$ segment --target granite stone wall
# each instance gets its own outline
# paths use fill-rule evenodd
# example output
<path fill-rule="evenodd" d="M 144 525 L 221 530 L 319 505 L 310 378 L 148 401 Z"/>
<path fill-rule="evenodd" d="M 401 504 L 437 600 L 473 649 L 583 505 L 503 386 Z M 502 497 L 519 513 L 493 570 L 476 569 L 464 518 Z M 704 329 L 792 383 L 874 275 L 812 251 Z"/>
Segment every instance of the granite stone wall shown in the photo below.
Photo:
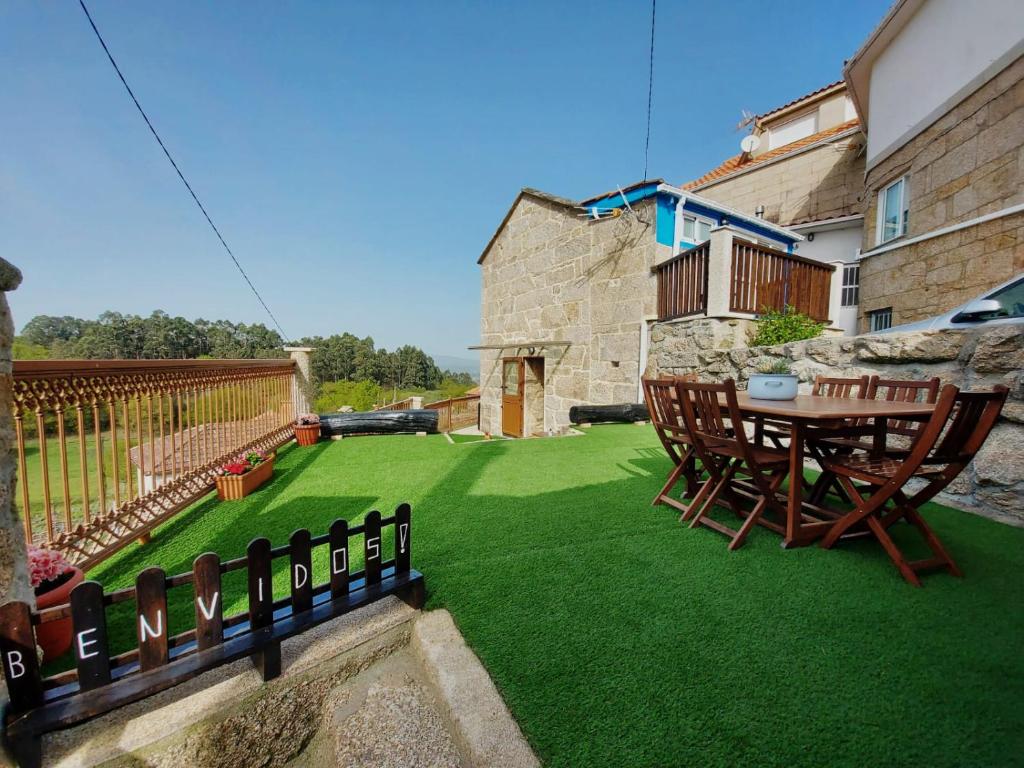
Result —
<path fill-rule="evenodd" d="M 501 357 L 532 356 L 543 357 L 544 426 L 532 432 L 559 432 L 568 427 L 568 412 L 573 405 L 636 402 L 638 398 L 641 346 L 641 327 L 656 310 L 656 279 L 650 272 L 659 252 L 654 233 L 655 209 L 649 200 L 633 206 L 639 218 L 629 215 L 598 222 L 588 222 L 571 202 L 524 192 L 481 262 L 481 345 L 508 345 L 501 349 L 481 350 L 481 428 L 488 433 L 501 434 Z M 517 346 L 520 341 L 568 341 L 567 347 Z M 528 412 L 536 403 L 526 403 Z"/>
<path fill-rule="evenodd" d="M 914 138 L 866 172 L 864 253 L 876 246 L 878 191 L 902 176 L 909 176 L 908 239 L 1024 203 L 1024 56 L 995 76 Z M 1024 270 L 1024 215 L 1019 213 L 862 259 L 860 274 L 861 329 L 866 329 L 865 312 L 892 306 L 894 324 L 911 322 L 946 312 Z"/>
<path fill-rule="evenodd" d="M 753 321 L 702 319 L 657 323 L 652 329 L 650 355 L 646 375 L 695 373 L 707 380 L 735 379 L 742 389 L 750 375 L 772 360 L 787 360 L 801 379 L 801 388 L 806 391 L 816 375 L 849 376 L 876 374 L 890 378 L 925 379 L 934 376 L 965 389 L 984 389 L 1000 383 L 1010 387 L 1010 397 L 999 422 L 974 462 L 943 494 L 945 501 L 1012 524 L 1024 526 L 1024 324 L 1003 325 L 984 330 L 944 331 L 823 338 L 769 347 L 748 347 L 745 342 Z"/>

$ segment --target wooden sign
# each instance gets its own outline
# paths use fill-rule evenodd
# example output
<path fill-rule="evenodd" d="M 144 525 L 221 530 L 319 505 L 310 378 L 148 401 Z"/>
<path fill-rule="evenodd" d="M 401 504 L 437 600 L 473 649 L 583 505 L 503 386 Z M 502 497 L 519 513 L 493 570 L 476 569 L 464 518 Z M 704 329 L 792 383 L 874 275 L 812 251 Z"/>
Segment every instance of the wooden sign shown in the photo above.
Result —
<path fill-rule="evenodd" d="M 294 532 L 286 545 L 274 548 L 266 537 L 252 540 L 244 557 L 224 562 L 213 552 L 196 557 L 191 572 L 168 577 L 161 568 L 147 568 L 138 574 L 133 588 L 105 594 L 99 582 L 84 581 L 72 590 L 69 604 L 34 612 L 26 602 L 11 602 L 0 606 L 0 660 L 11 700 L 5 730 L 19 766 L 41 766 L 41 734 L 85 720 L 166 689 L 217 666 L 249 655 L 268 681 L 281 673 L 280 642 L 309 628 L 390 595 L 396 595 L 414 607 L 422 607 L 424 596 L 423 575 L 411 569 L 411 509 L 402 503 L 392 517 L 383 519 L 378 511 L 368 513 L 362 526 L 351 526 L 344 520 L 336 520 L 325 534 L 313 538 L 305 528 Z M 42 678 L 37 657 L 34 626 L 68 617 L 72 617 L 75 669 Z M 105 610 L 109 605 L 134 599 L 137 650 L 114 656 L 110 653 Z M 222 574 L 243 569 L 247 572 L 248 611 L 225 618 Z M 172 636 L 168 613 L 168 590 L 190 589 L 196 627 Z M 275 600 L 272 579 L 275 559 L 287 558 L 290 588 L 287 596 Z M 364 570 L 351 571 L 351 537 L 363 537 Z M 314 574 L 313 551 L 320 546 L 327 547 L 327 573 Z M 394 526 L 394 558 L 385 561 L 382 528 Z"/>

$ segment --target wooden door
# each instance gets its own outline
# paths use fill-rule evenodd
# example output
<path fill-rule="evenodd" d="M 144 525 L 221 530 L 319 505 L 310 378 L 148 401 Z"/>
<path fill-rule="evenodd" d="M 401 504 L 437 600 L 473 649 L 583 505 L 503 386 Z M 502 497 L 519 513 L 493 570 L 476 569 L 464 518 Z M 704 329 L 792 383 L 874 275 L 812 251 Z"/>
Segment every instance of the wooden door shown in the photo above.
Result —
<path fill-rule="evenodd" d="M 502 434 L 510 436 L 523 437 L 524 371 L 523 358 L 505 358 L 502 362 Z"/>

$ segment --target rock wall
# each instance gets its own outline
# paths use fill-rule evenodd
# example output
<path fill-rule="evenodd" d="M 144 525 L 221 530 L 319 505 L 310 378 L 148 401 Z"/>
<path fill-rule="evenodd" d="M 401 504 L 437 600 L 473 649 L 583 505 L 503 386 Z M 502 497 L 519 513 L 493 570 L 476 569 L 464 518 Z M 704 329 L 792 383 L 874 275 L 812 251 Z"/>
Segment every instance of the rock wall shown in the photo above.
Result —
<path fill-rule="evenodd" d="M 748 347 L 745 342 L 753 321 L 698 319 L 655 324 L 652 330 L 647 376 L 693 373 L 710 380 L 734 379 L 742 389 L 750 375 L 772 360 L 788 360 L 806 392 L 816 375 L 847 376 L 876 374 L 891 378 L 924 379 L 934 376 L 965 389 L 980 389 L 1003 383 L 1010 388 L 1010 397 L 999 422 L 974 462 L 949 488 L 943 500 L 1024 527 L 1024 324 L 998 326 L 985 330 L 944 331 L 824 338 L 768 347 Z"/>
<path fill-rule="evenodd" d="M 5 292 L 16 290 L 23 277 L 17 268 L 0 258 L 0 603 L 15 600 L 29 601 L 33 599 L 28 583 L 23 528 L 14 504 L 17 469 L 13 417 L 12 358 L 11 354 L 14 332 L 14 325 Z"/>

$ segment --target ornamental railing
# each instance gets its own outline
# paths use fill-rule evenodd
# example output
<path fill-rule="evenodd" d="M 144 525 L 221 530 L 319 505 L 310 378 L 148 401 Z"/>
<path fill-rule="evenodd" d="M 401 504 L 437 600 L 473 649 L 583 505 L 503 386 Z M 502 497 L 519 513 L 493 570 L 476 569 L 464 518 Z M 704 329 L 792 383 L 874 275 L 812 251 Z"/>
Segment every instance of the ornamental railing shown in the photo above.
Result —
<path fill-rule="evenodd" d="M 460 397 L 447 399 L 424 405 L 424 408 L 438 411 L 438 432 L 449 432 L 460 429 L 479 425 L 479 411 L 480 395 L 468 395 Z"/>
<path fill-rule="evenodd" d="M 191 572 L 168 576 L 159 568 L 147 568 L 137 575 L 134 587 L 106 593 L 98 582 L 84 581 L 71 590 L 69 604 L 34 611 L 26 602 L 13 602 L 0 606 L 0 659 L 11 701 L 4 726 L 16 760 L 21 767 L 42 765 L 41 735 L 91 718 L 172 687 L 203 672 L 250 655 L 266 681 L 281 674 L 281 641 L 329 620 L 393 594 L 420 609 L 425 597 L 423 576 L 411 568 L 411 508 L 402 503 L 393 516 L 383 519 L 378 511 L 369 512 L 362 525 L 350 527 L 344 519 L 336 520 L 325 534 L 313 537 L 305 528 L 292 533 L 288 544 L 274 548 L 266 537 L 252 540 L 244 557 L 222 562 L 214 552 L 196 557 Z M 43 678 L 36 652 L 36 631 L 52 622 L 70 622 L 75 668 Z M 118 655 L 108 634 L 107 608 L 127 601 L 134 606 L 137 647 Z M 225 617 L 224 605 L 235 600 L 226 596 L 221 576 L 244 569 L 249 610 Z M 168 625 L 168 607 L 189 593 L 194 606 L 195 628 L 171 637 Z M 288 558 L 290 589 L 288 596 L 275 601 L 272 589 L 273 560 Z M 315 584 L 313 551 L 326 546 L 324 581 Z M 384 539 L 381 528 L 393 525 L 393 545 Z M 363 571 L 351 570 L 361 548 Z"/>
<path fill-rule="evenodd" d="M 149 536 L 153 529 L 212 489 L 217 467 L 230 457 L 250 448 L 273 449 L 290 439 L 295 412 L 294 362 L 290 360 L 184 360 L 176 361 L 15 361 L 13 369 L 14 415 L 18 461 L 18 491 L 26 541 L 58 550 L 84 571 L 136 539 Z"/>

